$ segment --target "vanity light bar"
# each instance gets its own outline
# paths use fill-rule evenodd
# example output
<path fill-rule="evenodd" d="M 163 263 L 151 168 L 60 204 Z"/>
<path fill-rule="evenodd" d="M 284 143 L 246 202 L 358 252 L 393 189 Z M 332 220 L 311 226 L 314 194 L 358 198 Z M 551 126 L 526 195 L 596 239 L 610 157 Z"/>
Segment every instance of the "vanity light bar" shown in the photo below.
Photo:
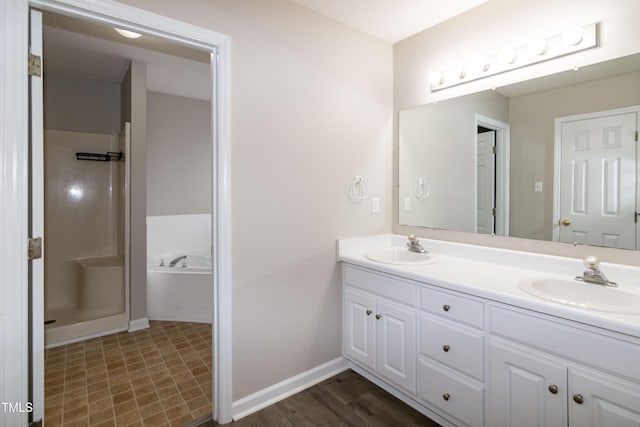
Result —
<path fill-rule="evenodd" d="M 428 77 L 431 93 L 458 85 L 509 71 L 595 47 L 597 43 L 596 23 L 586 25 L 567 27 L 562 33 L 547 37 L 537 37 L 530 40 L 527 44 L 515 47 L 505 47 L 495 54 L 485 58 L 479 58 L 462 66 L 451 66 L 448 70 L 431 72 Z"/>

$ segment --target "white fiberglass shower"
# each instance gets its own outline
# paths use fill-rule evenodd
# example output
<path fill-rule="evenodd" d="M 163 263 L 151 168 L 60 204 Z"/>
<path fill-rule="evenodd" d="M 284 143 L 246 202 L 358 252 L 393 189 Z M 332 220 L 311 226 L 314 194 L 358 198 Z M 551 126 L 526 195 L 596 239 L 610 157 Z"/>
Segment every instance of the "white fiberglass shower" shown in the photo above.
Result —
<path fill-rule="evenodd" d="M 127 242 L 128 214 L 128 162 L 127 158 L 128 138 L 124 129 L 121 136 L 53 130 L 44 130 L 45 172 L 45 346 L 50 347 L 126 329 L 128 324 Z"/>

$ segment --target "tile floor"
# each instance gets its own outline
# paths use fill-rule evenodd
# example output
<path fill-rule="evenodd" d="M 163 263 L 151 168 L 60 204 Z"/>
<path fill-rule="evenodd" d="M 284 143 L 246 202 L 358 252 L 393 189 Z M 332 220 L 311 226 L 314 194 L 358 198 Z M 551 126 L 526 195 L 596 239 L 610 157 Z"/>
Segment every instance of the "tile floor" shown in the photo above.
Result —
<path fill-rule="evenodd" d="M 212 348 L 211 325 L 199 323 L 152 321 L 149 329 L 132 333 L 123 332 L 47 350 L 45 354 L 45 422 L 48 427 L 62 426 L 66 427 L 81 426 L 101 427 L 112 426 L 182 426 L 211 413 L 212 367 Z"/>

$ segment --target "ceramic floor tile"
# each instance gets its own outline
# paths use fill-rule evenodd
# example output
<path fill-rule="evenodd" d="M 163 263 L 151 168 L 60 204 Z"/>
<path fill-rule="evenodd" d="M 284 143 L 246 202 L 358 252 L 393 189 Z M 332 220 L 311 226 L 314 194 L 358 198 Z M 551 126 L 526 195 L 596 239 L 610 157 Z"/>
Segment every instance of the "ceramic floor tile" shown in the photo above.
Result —
<path fill-rule="evenodd" d="M 124 332 L 46 350 L 45 355 L 45 420 L 48 426 L 85 426 L 100 427 L 123 426 L 182 426 L 210 413 L 211 403 L 211 325 L 196 323 L 151 321 L 149 329 L 132 333 Z"/>

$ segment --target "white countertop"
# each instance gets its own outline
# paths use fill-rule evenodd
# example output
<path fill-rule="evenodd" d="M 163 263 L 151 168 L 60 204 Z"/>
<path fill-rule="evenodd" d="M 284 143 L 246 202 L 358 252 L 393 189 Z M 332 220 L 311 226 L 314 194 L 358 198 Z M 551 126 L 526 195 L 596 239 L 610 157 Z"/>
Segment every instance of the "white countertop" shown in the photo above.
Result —
<path fill-rule="evenodd" d="M 393 265 L 371 261 L 364 256 L 368 251 L 393 247 L 406 249 L 407 236 L 387 234 L 360 238 L 338 240 L 338 260 L 452 290 L 585 324 L 640 338 L 640 314 L 619 314 L 582 309 L 542 299 L 528 294 L 518 288 L 517 282 L 545 278 L 568 280 L 583 272 L 582 260 L 578 259 L 531 253 L 426 239 L 420 239 L 420 243 L 438 260 L 433 264 L 414 266 Z M 604 262 L 599 266 L 609 279 L 619 283 L 618 289 L 640 295 L 640 268 Z M 590 283 L 584 286 L 598 286 Z"/>

